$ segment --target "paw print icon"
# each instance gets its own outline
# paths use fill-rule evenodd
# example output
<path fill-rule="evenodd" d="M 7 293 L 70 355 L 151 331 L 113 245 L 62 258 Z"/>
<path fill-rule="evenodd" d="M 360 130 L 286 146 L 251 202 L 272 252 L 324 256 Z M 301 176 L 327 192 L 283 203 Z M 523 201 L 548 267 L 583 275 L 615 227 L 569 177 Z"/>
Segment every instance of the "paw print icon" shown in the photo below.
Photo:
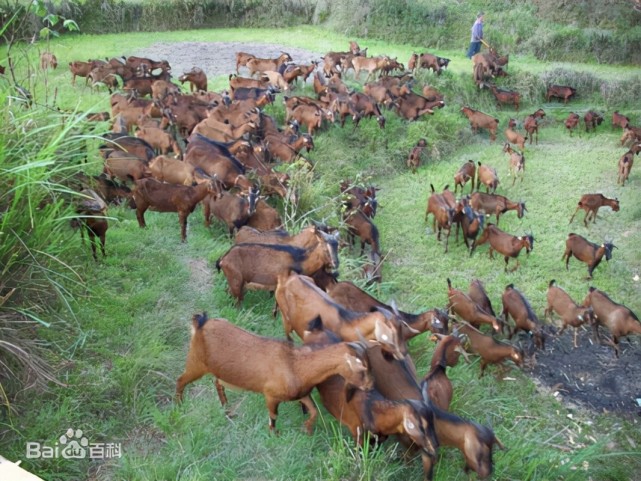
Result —
<path fill-rule="evenodd" d="M 87 438 L 83 436 L 83 433 L 81 429 L 76 430 L 69 428 L 59 439 L 61 447 L 61 454 L 64 459 L 82 459 L 87 457 L 87 447 L 89 443 Z"/>

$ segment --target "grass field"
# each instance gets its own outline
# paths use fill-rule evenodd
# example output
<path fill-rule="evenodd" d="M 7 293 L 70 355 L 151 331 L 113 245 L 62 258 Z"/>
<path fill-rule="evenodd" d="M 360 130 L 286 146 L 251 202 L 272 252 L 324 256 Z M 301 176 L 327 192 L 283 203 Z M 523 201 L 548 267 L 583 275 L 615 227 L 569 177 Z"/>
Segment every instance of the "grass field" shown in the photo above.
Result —
<path fill-rule="evenodd" d="M 638 203 L 639 173 L 633 169 L 630 183 L 623 188 L 616 185 L 616 163 L 624 150 L 618 144 L 620 133 L 609 128 L 610 111 L 592 94 L 566 106 L 529 99 L 519 112 L 496 110 L 488 92 L 477 92 L 471 84 L 471 63 L 459 52 L 437 52 L 452 59 L 449 70 L 438 79 L 422 73 L 418 80 L 437 84 L 446 93 L 446 108 L 411 124 L 388 112 L 385 131 L 366 119 L 359 128 L 333 126 L 315 136 L 314 181 L 304 185 L 306 202 L 318 209 L 315 218 L 338 222 L 338 185 L 341 180 L 359 178 L 378 185 L 381 208 L 376 219 L 386 260 L 382 284 L 371 291 L 385 302 L 394 298 L 403 310 L 415 312 L 447 303 L 446 277 L 462 289 L 475 277 L 483 280 L 496 305 L 505 286 L 511 282 L 525 294 L 542 319 L 547 285 L 552 277 L 579 301 L 593 284 L 639 313 L 641 286 L 632 278 L 641 272 L 638 237 L 641 213 Z M 87 293 L 74 299 L 75 320 L 55 323 L 41 334 L 65 354 L 57 375 L 66 385 L 41 393 L 25 392 L 17 413 L 4 418 L 0 451 L 9 459 L 24 459 L 25 444 L 33 440 L 52 446 L 68 428 L 82 429 L 91 442 L 122 443 L 122 458 L 107 460 L 26 459 L 22 465 L 47 480 L 94 479 L 159 480 L 175 479 L 364 480 L 422 479 L 419 460 L 403 461 L 401 448 L 389 442 L 381 450 L 358 452 L 346 431 L 322 409 L 313 437 L 302 432 L 304 418 L 297 403 L 281 404 L 278 417 L 280 436 L 269 435 L 263 397 L 238 391 L 229 395 L 233 417 L 226 417 L 208 378 L 188 386 L 183 405 L 173 403 L 174 384 L 184 365 L 191 315 L 204 310 L 262 335 L 282 337 L 281 320 L 272 318 L 273 297 L 264 292 L 249 292 L 240 311 L 226 292 L 225 277 L 215 272 L 214 263 L 231 244 L 222 225 L 204 228 L 200 208 L 189 218 L 188 244 L 180 243 L 177 215 L 147 212 L 148 229 L 140 230 L 133 211 L 111 207 L 106 259 L 96 264 L 78 240 L 77 256 L 68 260 L 86 275 Z M 639 422 L 631 416 L 596 413 L 561 404 L 547 389 L 538 390 L 525 371 L 508 370 L 509 381 L 490 375 L 478 380 L 478 361 L 449 370 L 455 391 L 452 411 L 492 427 L 509 450 L 495 453 L 495 480 L 638 480 L 641 469 Z M 536 239 L 534 250 L 515 273 L 503 273 L 503 259 L 489 260 L 485 246 L 469 258 L 464 246 L 451 242 L 447 255 L 423 219 L 430 183 L 438 190 L 453 182 L 453 174 L 468 158 L 496 166 L 500 174 L 500 194 L 527 201 L 528 213 L 521 221 L 510 213 L 501 218 L 501 229 L 517 234 L 531 231 Z M 61 66 L 78 59 L 129 54 L 156 42 L 211 41 L 257 41 L 296 46 L 316 52 L 345 49 L 349 39 L 320 29 L 304 28 L 283 30 L 227 30 L 62 38 L 52 44 Z M 547 113 L 538 145 L 526 146 L 526 179 L 512 188 L 500 139 L 491 144 L 485 132 L 474 137 L 459 109 L 464 102 L 500 117 L 502 131 L 509 117 L 523 118 L 541 106 Z M 609 236 L 618 247 L 612 260 L 599 266 L 592 282 L 585 281 L 586 267 L 574 260 L 566 272 L 561 258 L 568 232 L 576 232 L 598 242 Z M 634 68 L 544 63 L 518 57 L 510 60 L 510 72 L 521 80 L 560 68 L 623 82 L 638 75 Z M 48 76 L 49 99 L 57 88 L 57 105 L 66 109 L 108 110 L 108 95 L 69 85 L 69 74 L 62 67 Z M 621 212 L 602 209 L 596 224 L 586 229 L 579 220 L 567 225 L 581 193 L 600 192 L 620 199 Z M 568 136 L 561 122 L 570 111 L 582 112 L 598 108 L 607 118 L 596 134 Z M 467 479 L 460 452 L 444 448 L 435 472 L 435 480 Z M 404 61 L 426 46 L 393 45 L 358 39 L 372 54 L 387 53 Z M 429 140 L 425 165 L 412 175 L 403 164 L 411 146 L 422 136 Z M 420 375 L 427 371 L 433 345 L 422 335 L 410 347 Z M 356 280 L 360 260 L 347 250 L 341 252 L 341 279 Z M 632 100 L 617 107 L 638 125 L 641 112 Z M 102 168 L 94 151 L 86 168 L 94 174 Z M 227 77 L 213 79 L 214 90 L 224 88 Z M 282 120 L 280 103 L 266 110 Z M 641 347 L 636 339 L 630 355 L 640 356 Z M 45 99 L 39 86 L 35 98 Z M 42 73 L 33 71 L 40 86 Z M 18 66 L 25 73 L 26 61 Z"/>

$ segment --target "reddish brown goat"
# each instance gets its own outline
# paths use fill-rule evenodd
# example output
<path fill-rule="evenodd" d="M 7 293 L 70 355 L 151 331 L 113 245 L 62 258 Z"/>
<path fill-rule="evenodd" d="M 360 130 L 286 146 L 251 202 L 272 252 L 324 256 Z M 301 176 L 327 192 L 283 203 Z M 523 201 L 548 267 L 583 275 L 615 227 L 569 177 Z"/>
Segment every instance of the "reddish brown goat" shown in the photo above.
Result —
<path fill-rule="evenodd" d="M 479 192 L 471 194 L 470 203 L 473 209 L 484 212 L 488 215 L 494 214 L 496 217 L 496 224 L 498 227 L 500 216 L 505 213 L 512 210 L 517 212 L 517 216 L 520 220 L 527 211 L 526 204 L 522 201 L 516 202 L 511 200 L 504 196 L 496 194 L 490 194 Z"/>
<path fill-rule="evenodd" d="M 547 306 L 544 314 L 546 319 L 551 318 L 551 314 L 554 312 L 561 318 L 562 327 L 558 335 L 562 334 L 568 326 L 574 327 L 574 338 L 573 342 L 574 348 L 577 348 L 577 338 L 578 328 L 582 326 L 586 322 L 592 324 L 593 309 L 580 306 L 575 302 L 572 299 L 562 288 L 555 286 L 555 280 L 550 280 L 547 292 Z"/>
<path fill-rule="evenodd" d="M 239 229 L 246 224 L 248 220 L 255 211 L 256 201 L 260 190 L 252 188 L 247 195 L 240 193 L 233 193 L 226 191 L 218 196 L 208 196 L 203 201 L 203 210 L 206 228 L 210 226 L 211 214 L 227 225 L 230 237 L 233 237 L 234 231 Z"/>
<path fill-rule="evenodd" d="M 447 366 L 455 365 L 461 353 L 466 354 L 461 343 L 461 339 L 456 336 L 450 335 L 441 337 L 432 355 L 430 370 L 422 380 L 427 386 L 427 393 L 429 398 L 435 406 L 445 411 L 449 410 L 453 395 L 453 389 L 452 384 L 446 373 Z"/>
<path fill-rule="evenodd" d="M 592 131 L 596 131 L 596 127 L 602 123 L 604 119 L 603 116 L 596 112 L 591 110 L 586 112 L 584 116 L 584 120 L 586 132 Z"/>
<path fill-rule="evenodd" d="M 470 284 L 468 291 L 468 295 L 476 304 L 480 308 L 485 312 L 494 317 L 497 317 L 493 309 L 491 302 L 482 282 L 478 279 L 474 279 Z"/>
<path fill-rule="evenodd" d="M 502 297 L 504 325 L 508 330 L 510 339 L 520 330 L 530 333 L 534 339 L 534 343 L 536 348 L 544 349 L 545 336 L 543 332 L 541 323 L 531 307 L 529 303 L 522 293 L 515 289 L 513 284 L 510 284 L 506 287 Z M 508 325 L 509 317 L 513 318 L 515 325 L 513 329 Z"/>
<path fill-rule="evenodd" d="M 450 279 L 447 279 L 448 289 L 448 310 L 457 315 L 464 320 L 476 327 L 480 327 L 481 323 L 491 325 L 495 332 L 498 332 L 501 328 L 500 322 L 496 317 L 491 315 L 480 307 L 466 294 L 463 291 L 453 288 Z"/>
<path fill-rule="evenodd" d="M 490 88 L 497 102 L 497 106 L 500 106 L 500 104 L 513 104 L 517 113 L 519 109 L 520 99 L 520 95 L 518 92 L 510 90 L 497 88 L 495 84 L 491 84 Z"/>
<path fill-rule="evenodd" d="M 109 226 L 106 218 L 107 212 L 107 206 L 104 200 L 92 189 L 83 189 L 81 195 L 83 196 L 76 210 L 79 216 L 71 221 L 72 229 L 80 228 L 82 244 L 84 245 L 85 241 L 84 233 L 86 229 L 93 257 L 97 263 L 97 244 L 100 243 L 101 253 L 104 258 L 106 255 L 105 250 L 106 232 Z"/>
<path fill-rule="evenodd" d="M 514 144 L 518 146 L 523 152 L 525 148 L 525 142 L 526 138 L 514 130 L 514 127 L 516 127 L 516 119 L 510 119 L 508 124 L 508 128 L 504 132 L 506 138 L 509 142 Z"/>
<path fill-rule="evenodd" d="M 499 182 L 498 174 L 495 168 L 485 164 L 481 164 L 478 160 L 477 177 L 476 190 L 480 189 L 480 185 L 483 184 L 486 186 L 486 192 L 489 193 L 490 189 L 494 194 L 496 190 L 500 181 Z"/>
<path fill-rule="evenodd" d="M 620 140 L 622 146 L 629 142 L 636 143 L 641 142 L 641 127 L 636 127 L 629 125 L 624 128 L 624 132 Z"/>
<path fill-rule="evenodd" d="M 571 112 L 568 116 L 564 123 L 565 126 L 570 135 L 571 136 L 572 136 L 572 132 L 579 124 L 580 120 L 580 116 L 577 114 L 573 112 Z"/>
<path fill-rule="evenodd" d="M 193 67 L 190 71 L 185 73 L 179 77 L 180 84 L 184 84 L 185 82 L 189 82 L 190 92 L 199 91 L 207 91 L 207 84 L 208 80 L 206 75 L 201 68 Z"/>
<path fill-rule="evenodd" d="M 513 176 L 513 181 L 512 186 L 514 186 L 517 176 L 519 174 L 522 182 L 524 177 L 525 163 L 525 159 L 523 153 L 517 151 L 512 148 L 509 143 L 505 142 L 503 149 L 503 152 L 510 155 L 508 166 L 509 164 L 509 175 Z"/>
<path fill-rule="evenodd" d="M 471 179 L 471 190 L 474 191 L 474 183 L 476 175 L 476 168 L 475 164 L 473 160 L 469 160 L 462 165 L 454 176 L 455 187 L 454 191 L 456 194 L 458 186 L 461 186 L 461 190 L 463 193 L 464 185 Z"/>
<path fill-rule="evenodd" d="M 345 213 L 344 221 L 347 226 L 348 237 L 349 241 L 352 246 L 355 244 L 355 238 L 359 236 L 361 243 L 361 255 L 363 255 L 365 244 L 369 244 L 371 248 L 371 251 L 377 253 L 380 257 L 380 247 L 379 232 L 377 227 L 361 209 L 356 209 Z"/>
<path fill-rule="evenodd" d="M 634 159 L 634 151 L 630 150 L 620 158 L 618 162 L 618 169 L 617 184 L 624 186 L 626 181 L 630 174 Z"/>
<path fill-rule="evenodd" d="M 426 139 L 422 138 L 417 143 L 413 148 L 410 153 L 406 162 L 407 166 L 411 169 L 414 174 L 417 170 L 421 163 L 421 157 L 424 150 L 427 145 Z"/>
<path fill-rule="evenodd" d="M 577 95 L 576 94 L 576 89 L 572 87 L 567 86 L 555 85 L 551 85 L 547 87 L 546 96 L 546 101 L 549 102 L 553 98 L 562 99 L 565 105 L 573 96 Z"/>
<path fill-rule="evenodd" d="M 468 337 L 471 351 L 479 355 L 481 359 L 480 364 L 481 369 L 479 377 L 483 376 L 488 365 L 493 364 L 500 364 L 507 360 L 513 361 L 517 366 L 522 367 L 524 358 L 523 351 L 519 348 L 509 344 L 497 340 L 490 336 L 486 335 L 468 323 L 463 323 L 454 330 L 459 333 Z"/>
<path fill-rule="evenodd" d="M 606 197 L 601 194 L 584 194 L 578 202 L 577 207 L 569 222 L 570 224 L 579 210 L 582 209 L 586 212 L 584 219 L 584 224 L 587 228 L 590 217 L 594 224 L 596 221 L 597 213 L 600 207 L 604 206 L 608 206 L 615 212 L 619 212 L 619 202 L 617 198 L 611 199 Z"/>
<path fill-rule="evenodd" d="M 488 130 L 490 134 L 490 141 L 493 142 L 496 138 L 496 133 L 499 123 L 499 119 L 491 117 L 491 116 L 482 112 L 471 108 L 467 106 L 461 107 L 461 112 L 467 117 L 470 122 L 473 134 L 476 134 L 481 127 Z"/>
<path fill-rule="evenodd" d="M 107 64 L 102 60 L 90 60 L 86 62 L 80 61 L 69 62 L 69 68 L 71 72 L 72 78 L 72 85 L 75 85 L 75 81 L 76 77 L 86 77 L 86 84 L 89 80 L 88 76 L 90 72 L 101 65 Z"/>
<path fill-rule="evenodd" d="M 524 129 L 526 130 L 530 145 L 531 145 L 534 137 L 536 134 L 536 143 L 538 146 L 538 137 L 539 119 L 545 118 L 545 113 L 543 109 L 539 109 L 532 114 L 527 116 L 524 121 Z"/>
<path fill-rule="evenodd" d="M 624 130 L 630 123 L 630 121 L 628 117 L 624 115 L 619 113 L 618 111 L 614 111 L 612 115 L 612 128 L 619 127 Z"/>
<path fill-rule="evenodd" d="M 427 222 L 429 213 L 433 215 L 433 223 L 432 230 L 437 233 L 437 240 L 440 241 L 442 231 L 447 230 L 445 246 L 445 253 L 447 253 L 450 233 L 455 213 L 455 209 L 450 204 L 447 198 L 443 194 L 439 194 L 435 192 L 433 185 L 430 184 L 432 192 L 428 198 L 425 216 L 425 221 Z M 448 189 L 446 188 L 444 192 Z"/>
<path fill-rule="evenodd" d="M 522 249 L 525 248 L 528 255 L 533 248 L 534 240 L 533 235 L 514 236 L 503 231 L 490 222 L 485 228 L 480 237 L 476 239 L 472 247 L 471 252 L 475 250 L 476 246 L 481 245 L 489 241 L 490 245 L 489 251 L 489 255 L 492 260 L 495 249 L 499 253 L 504 256 L 505 266 L 505 272 L 507 272 L 508 264 L 510 258 L 516 258 L 516 265 L 512 270 L 516 270 L 520 265 L 518 257 Z"/>
<path fill-rule="evenodd" d="M 144 213 L 149 209 L 160 212 L 178 212 L 182 241 L 186 242 L 187 218 L 194 210 L 197 204 L 201 202 L 205 196 L 209 194 L 218 196 L 221 192 L 220 183 L 215 180 L 204 182 L 196 186 L 187 186 L 168 184 L 164 184 L 154 179 L 147 178 L 136 181 L 132 194 L 136 205 L 136 216 L 141 228 L 146 227 Z"/>
<path fill-rule="evenodd" d="M 249 219 L 246 225 L 260 230 L 270 230 L 280 228 L 283 224 L 282 218 L 277 210 L 261 198 L 257 200 L 255 212 Z"/>
<path fill-rule="evenodd" d="M 605 242 L 601 244 L 597 244 L 589 241 L 578 234 L 570 233 L 566 242 L 566 248 L 562 258 L 565 262 L 566 266 L 566 270 L 569 270 L 569 261 L 572 256 L 588 265 L 588 279 L 592 279 L 592 274 L 594 270 L 600 263 L 604 255 L 608 262 L 612 256 L 612 251 L 615 246 L 610 242 Z"/>
<path fill-rule="evenodd" d="M 210 319 L 204 314 L 192 317 L 192 336 L 184 372 L 176 382 L 176 399 L 181 402 L 185 386 L 208 373 L 213 373 L 220 402 L 225 407 L 227 400 L 223 383 L 228 383 L 239 388 L 263 394 L 269 411 L 269 431 L 275 431 L 278 406 L 283 401 L 299 400 L 307 409 L 310 415 L 304 426 L 310 434 L 318 411 L 309 395 L 314 387 L 334 375 L 343 376 L 347 382 L 365 390 L 370 389 L 372 382 L 363 345 L 358 343 L 338 343 L 313 349 L 308 346 L 296 347 L 290 343 L 255 335 L 236 326 L 224 319 Z M 236 362 L 240 353 L 244 353 L 242 362 Z"/>
<path fill-rule="evenodd" d="M 610 299 L 606 293 L 590 286 L 586 299 L 584 299 L 583 306 L 592 308 L 596 321 L 593 325 L 595 339 L 598 339 L 598 326 L 602 325 L 608 328 L 612 337 L 611 341 L 606 342 L 614 348 L 616 358 L 619 357 L 620 350 L 619 345 L 619 338 L 633 334 L 641 334 L 641 325 L 638 316 L 624 305 L 617 303 Z"/>

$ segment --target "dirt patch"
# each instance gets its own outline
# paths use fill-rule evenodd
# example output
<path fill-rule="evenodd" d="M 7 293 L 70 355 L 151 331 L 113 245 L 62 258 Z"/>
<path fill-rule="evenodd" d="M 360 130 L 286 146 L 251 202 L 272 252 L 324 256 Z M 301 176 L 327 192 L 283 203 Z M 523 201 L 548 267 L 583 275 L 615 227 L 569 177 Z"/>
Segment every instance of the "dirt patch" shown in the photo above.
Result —
<path fill-rule="evenodd" d="M 553 334 L 547 339 L 545 352 L 536 352 L 536 360 L 530 374 L 542 384 L 550 388 L 554 395 L 571 404 L 577 404 L 598 412 L 614 412 L 628 417 L 641 416 L 641 408 L 637 402 L 641 397 L 641 347 L 638 341 L 620 340 L 621 353 L 619 359 L 615 358 L 613 349 L 608 346 L 597 344 L 592 341 L 592 333 L 587 328 L 579 331 L 577 339 L 577 349 L 573 347 L 573 329 L 569 328 L 560 336 Z M 607 334 L 601 329 L 602 337 Z"/>
<path fill-rule="evenodd" d="M 166 59 L 171 66 L 173 74 L 176 78 L 193 67 L 200 67 L 206 74 L 210 78 L 222 75 L 228 75 L 236 72 L 236 52 L 245 52 L 250 53 L 260 58 L 277 58 L 283 51 L 288 53 L 295 62 L 308 63 L 313 60 L 319 60 L 324 53 L 312 52 L 298 48 L 269 44 L 263 44 L 236 42 L 182 42 L 180 43 L 157 43 L 147 48 L 136 51 L 132 55 L 150 58 L 156 60 Z M 241 67 L 241 74 L 246 74 L 247 70 Z"/>
<path fill-rule="evenodd" d="M 209 268 L 206 261 L 201 259 L 191 259 L 188 264 L 190 271 L 190 285 L 194 291 L 202 292 L 209 292 L 213 287 L 213 272 Z"/>

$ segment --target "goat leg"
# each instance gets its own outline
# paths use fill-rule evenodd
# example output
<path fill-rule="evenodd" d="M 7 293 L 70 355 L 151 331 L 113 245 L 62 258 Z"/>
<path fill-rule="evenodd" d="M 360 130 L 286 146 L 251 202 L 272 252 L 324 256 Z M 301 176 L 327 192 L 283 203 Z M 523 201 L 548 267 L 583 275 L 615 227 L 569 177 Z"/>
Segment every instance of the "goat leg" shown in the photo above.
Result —
<path fill-rule="evenodd" d="M 300 403 L 306 408 L 309 413 L 309 419 L 304 423 L 306 428 L 307 433 L 310 435 L 313 433 L 313 426 L 315 422 L 318 412 L 313 402 L 309 396 L 306 396 L 300 399 Z"/>

